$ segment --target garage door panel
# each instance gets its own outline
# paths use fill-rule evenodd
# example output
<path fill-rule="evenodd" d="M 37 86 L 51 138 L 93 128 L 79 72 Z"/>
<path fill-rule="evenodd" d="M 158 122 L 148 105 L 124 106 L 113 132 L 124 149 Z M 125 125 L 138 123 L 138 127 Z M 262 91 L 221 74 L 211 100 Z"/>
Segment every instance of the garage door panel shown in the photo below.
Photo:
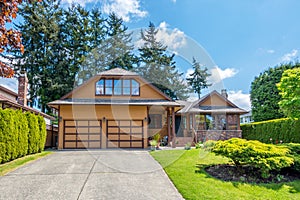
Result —
<path fill-rule="evenodd" d="M 65 120 L 65 126 L 76 126 L 76 122 L 74 121 L 67 120 L 66 122 Z"/>
<path fill-rule="evenodd" d="M 65 135 L 65 140 L 72 140 L 76 141 L 76 135 Z"/>
<path fill-rule="evenodd" d="M 90 127 L 89 129 L 89 133 L 100 133 L 101 132 L 101 128 L 99 127 Z"/>
<path fill-rule="evenodd" d="M 108 130 L 109 133 L 118 133 L 119 132 L 119 128 L 109 127 Z"/>
<path fill-rule="evenodd" d="M 91 140 L 100 140 L 100 138 L 101 140 L 100 135 L 90 135 L 89 138 Z"/>
<path fill-rule="evenodd" d="M 132 136 L 132 138 L 131 136 L 132 140 L 141 140 L 142 138 L 142 136 Z"/>
<path fill-rule="evenodd" d="M 120 121 L 119 123 L 119 126 L 131 126 L 131 121 L 126 121 L 128 120 L 124 121 Z"/>
<path fill-rule="evenodd" d="M 87 120 L 88 121 L 77 120 L 79 121 L 75 121 L 77 122 L 77 126 L 89 126 L 89 121 Z"/>
<path fill-rule="evenodd" d="M 65 148 L 76 148 L 76 142 L 65 142 Z"/>
<path fill-rule="evenodd" d="M 77 148 L 88 148 L 89 144 L 88 141 L 82 141 L 78 140 L 77 144 Z"/>
<path fill-rule="evenodd" d="M 102 133 L 101 124 L 101 120 L 64 120 L 64 148 L 101 148 L 101 138 Z M 97 125 L 99 126 L 90 126 L 90 124 Z"/>
<path fill-rule="evenodd" d="M 108 126 L 119 126 L 119 125 L 118 121 L 110 120 L 108 120 L 107 123 Z"/>
<path fill-rule="evenodd" d="M 65 127 L 65 133 L 76 133 L 77 129 L 74 127 Z"/>
<path fill-rule="evenodd" d="M 107 147 L 110 148 L 143 148 L 144 144 L 143 135 L 143 120 L 107 120 Z"/>
<path fill-rule="evenodd" d="M 89 136 L 87 135 L 78 135 L 77 138 L 79 140 L 89 140 Z"/>
<path fill-rule="evenodd" d="M 89 132 L 89 128 L 87 127 L 88 128 L 84 128 L 78 127 L 77 130 L 78 134 L 83 133 L 81 134 L 86 134 L 84 133 L 88 134 Z"/>
<path fill-rule="evenodd" d="M 92 126 L 99 127 L 101 126 L 100 122 L 96 120 L 92 121 L 89 121 L 89 126 L 92 127 Z"/>
<path fill-rule="evenodd" d="M 124 134 L 125 135 L 120 135 L 120 139 L 121 141 L 124 140 L 130 140 L 130 138 L 131 140 L 130 135 Z"/>
<path fill-rule="evenodd" d="M 142 134 L 143 130 L 142 128 L 132 128 L 132 133 L 138 133 Z"/>
<path fill-rule="evenodd" d="M 122 128 L 124 127 L 120 128 L 120 133 L 126 133 L 124 134 L 130 133 L 130 130 L 132 129 L 128 128 Z"/>
<path fill-rule="evenodd" d="M 108 137 L 108 140 L 112 141 L 113 140 L 119 140 L 119 136 L 117 135 L 108 135 L 107 139 Z"/>
<path fill-rule="evenodd" d="M 117 141 L 109 141 L 107 144 L 107 148 L 118 148 L 119 144 L 119 142 Z"/>
<path fill-rule="evenodd" d="M 131 144 L 133 148 L 142 148 L 142 143 L 140 141 L 136 142 L 132 141 Z"/>
<path fill-rule="evenodd" d="M 100 144 L 101 145 L 99 141 L 89 141 L 89 148 L 99 148 Z"/>
<path fill-rule="evenodd" d="M 130 148 L 131 147 L 130 142 L 124 141 L 120 141 L 120 148 Z"/>

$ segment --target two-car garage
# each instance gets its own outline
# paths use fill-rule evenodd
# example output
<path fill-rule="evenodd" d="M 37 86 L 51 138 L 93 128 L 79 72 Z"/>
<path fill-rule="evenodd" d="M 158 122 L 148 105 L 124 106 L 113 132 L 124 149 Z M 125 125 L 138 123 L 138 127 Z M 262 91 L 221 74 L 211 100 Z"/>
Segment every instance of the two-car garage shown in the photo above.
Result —
<path fill-rule="evenodd" d="M 86 120 L 64 120 L 63 137 L 63 149 L 89 149 L 112 148 L 144 148 L 144 120 L 94 120 L 88 119 Z"/>

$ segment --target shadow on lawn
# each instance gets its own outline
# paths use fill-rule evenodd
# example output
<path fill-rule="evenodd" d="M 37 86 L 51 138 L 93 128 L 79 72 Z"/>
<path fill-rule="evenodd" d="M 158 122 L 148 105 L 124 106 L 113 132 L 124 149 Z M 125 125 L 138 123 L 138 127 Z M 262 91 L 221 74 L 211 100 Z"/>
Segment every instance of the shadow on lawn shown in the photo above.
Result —
<path fill-rule="evenodd" d="M 236 181 L 224 180 L 214 176 L 210 174 L 205 169 L 214 165 L 204 164 L 196 164 L 196 168 L 195 173 L 204 174 L 205 176 L 205 178 L 212 178 L 219 181 L 224 182 L 228 182 L 232 183 L 233 186 L 237 188 L 240 188 L 241 185 L 247 184 L 249 185 L 263 187 L 267 189 L 270 189 L 278 191 L 284 187 L 287 189 L 288 189 L 289 193 L 300 193 L 300 180 L 295 180 L 288 182 L 283 182 L 277 183 L 273 182 L 269 183 L 259 183 L 242 181 Z"/>

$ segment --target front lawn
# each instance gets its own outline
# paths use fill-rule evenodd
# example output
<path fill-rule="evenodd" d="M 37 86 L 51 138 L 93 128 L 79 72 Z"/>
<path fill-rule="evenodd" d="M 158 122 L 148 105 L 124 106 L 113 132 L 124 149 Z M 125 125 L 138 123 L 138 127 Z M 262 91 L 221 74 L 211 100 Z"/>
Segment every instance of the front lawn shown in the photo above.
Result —
<path fill-rule="evenodd" d="M 277 200 L 286 199 L 300 199 L 300 180 L 286 183 L 274 184 L 276 183 L 268 184 L 251 184 L 236 182 L 227 182 L 215 179 L 206 173 L 201 167 L 214 164 L 223 164 L 228 162 L 228 160 L 210 153 L 197 149 L 191 150 L 168 150 L 151 152 L 151 154 L 164 168 L 169 177 L 185 199 L 231 199 L 229 200 L 238 199 L 279 199 Z"/>

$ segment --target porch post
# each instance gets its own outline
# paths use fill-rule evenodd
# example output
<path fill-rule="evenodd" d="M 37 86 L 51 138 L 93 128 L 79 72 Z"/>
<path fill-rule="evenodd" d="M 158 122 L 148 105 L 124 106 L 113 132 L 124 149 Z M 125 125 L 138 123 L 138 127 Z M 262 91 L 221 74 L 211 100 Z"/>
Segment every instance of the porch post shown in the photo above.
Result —
<path fill-rule="evenodd" d="M 167 124 L 168 138 L 168 146 L 170 144 L 171 138 L 171 131 L 170 116 L 170 110 L 168 106 L 167 108 Z"/>
<path fill-rule="evenodd" d="M 172 147 L 176 147 L 175 141 L 176 142 L 175 127 L 175 114 L 174 107 L 172 107 Z"/>

